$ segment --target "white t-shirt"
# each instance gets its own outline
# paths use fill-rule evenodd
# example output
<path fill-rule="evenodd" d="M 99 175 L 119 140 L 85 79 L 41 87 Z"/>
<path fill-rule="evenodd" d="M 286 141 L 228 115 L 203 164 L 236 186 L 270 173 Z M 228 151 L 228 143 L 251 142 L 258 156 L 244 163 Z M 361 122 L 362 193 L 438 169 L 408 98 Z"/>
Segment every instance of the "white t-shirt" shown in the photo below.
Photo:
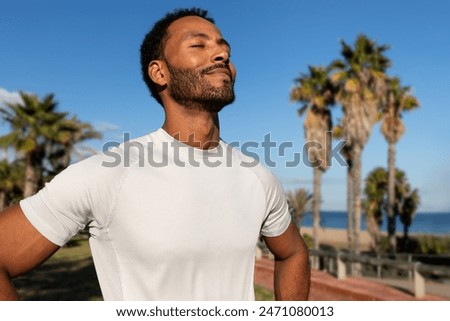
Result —
<path fill-rule="evenodd" d="M 189 147 L 172 138 L 162 128 L 155 132 L 131 141 L 70 166 L 58 175 L 37 194 L 20 202 L 20 206 L 29 220 L 44 236 L 57 245 L 63 245 L 88 224 L 90 235 L 90 245 L 104 300 L 254 300 L 253 277 L 255 250 L 259 235 L 272 237 L 282 234 L 291 221 L 284 193 L 281 186 L 269 171 L 254 160 L 221 141 L 217 149 L 203 150 Z"/>

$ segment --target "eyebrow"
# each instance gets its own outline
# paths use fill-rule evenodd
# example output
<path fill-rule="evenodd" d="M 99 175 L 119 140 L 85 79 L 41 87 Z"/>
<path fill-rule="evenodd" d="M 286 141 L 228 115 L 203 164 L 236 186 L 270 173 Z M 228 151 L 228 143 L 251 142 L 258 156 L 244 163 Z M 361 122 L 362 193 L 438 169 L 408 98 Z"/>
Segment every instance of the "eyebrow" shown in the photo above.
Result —
<path fill-rule="evenodd" d="M 204 33 L 190 33 L 183 37 L 183 40 L 187 40 L 193 38 L 201 38 L 207 40 L 211 40 L 210 36 Z M 231 51 L 231 46 L 228 41 L 223 38 L 221 38 L 216 42 L 220 45 L 226 45 Z"/>

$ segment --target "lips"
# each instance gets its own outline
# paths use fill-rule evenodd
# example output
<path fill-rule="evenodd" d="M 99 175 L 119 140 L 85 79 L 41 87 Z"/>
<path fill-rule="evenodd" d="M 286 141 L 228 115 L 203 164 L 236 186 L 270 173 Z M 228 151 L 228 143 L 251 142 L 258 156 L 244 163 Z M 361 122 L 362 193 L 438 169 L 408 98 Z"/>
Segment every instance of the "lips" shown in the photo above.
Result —
<path fill-rule="evenodd" d="M 231 72 L 229 70 L 221 68 L 218 68 L 206 73 L 207 74 L 209 75 L 214 74 L 222 74 L 228 76 L 231 80 Z"/>
<path fill-rule="evenodd" d="M 223 74 L 227 76 L 231 79 L 232 77 L 230 69 L 226 66 L 221 65 L 219 66 L 214 66 L 206 68 L 203 72 L 203 74 L 209 74 L 207 75 L 216 74 Z"/>

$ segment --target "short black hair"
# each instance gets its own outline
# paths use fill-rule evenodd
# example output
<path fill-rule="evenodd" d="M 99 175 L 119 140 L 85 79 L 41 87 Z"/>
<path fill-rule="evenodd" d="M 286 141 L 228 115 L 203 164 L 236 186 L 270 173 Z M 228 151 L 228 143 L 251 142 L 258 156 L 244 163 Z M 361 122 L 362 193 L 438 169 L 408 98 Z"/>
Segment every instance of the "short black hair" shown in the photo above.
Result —
<path fill-rule="evenodd" d="M 200 17 L 214 24 L 214 19 L 208 16 L 208 11 L 200 8 L 193 7 L 188 9 L 177 9 L 172 12 L 166 14 L 166 16 L 155 23 L 153 27 L 146 35 L 140 47 L 140 54 L 141 70 L 143 79 L 149 89 L 152 96 L 162 105 L 162 102 L 158 92 L 158 86 L 151 79 L 148 74 L 148 67 L 150 62 L 154 60 L 163 59 L 165 45 L 168 37 L 167 30 L 170 25 L 175 21 L 186 16 L 195 16 Z"/>

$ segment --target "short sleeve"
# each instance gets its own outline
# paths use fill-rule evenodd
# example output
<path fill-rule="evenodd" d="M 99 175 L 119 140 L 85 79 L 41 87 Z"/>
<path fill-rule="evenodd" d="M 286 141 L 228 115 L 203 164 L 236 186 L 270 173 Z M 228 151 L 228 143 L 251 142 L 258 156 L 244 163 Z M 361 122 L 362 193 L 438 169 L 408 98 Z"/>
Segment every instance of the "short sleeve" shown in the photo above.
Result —
<path fill-rule="evenodd" d="M 289 210 L 285 193 L 280 183 L 274 176 L 270 174 L 267 184 L 266 188 L 267 206 L 267 215 L 265 219 L 261 231 L 261 235 L 269 237 L 275 237 L 280 235 L 284 233 L 288 227 L 291 221 L 291 216 Z"/>
<path fill-rule="evenodd" d="M 67 242 L 90 222 L 95 220 L 98 226 L 103 226 L 107 225 L 110 206 L 113 203 L 122 174 L 119 168 L 110 168 L 103 166 L 102 162 L 104 157 L 100 154 L 70 166 L 59 174 L 41 190 L 36 194 L 21 201 L 20 206 L 25 215 L 30 222 L 42 235 L 55 244 L 61 246 Z"/>

